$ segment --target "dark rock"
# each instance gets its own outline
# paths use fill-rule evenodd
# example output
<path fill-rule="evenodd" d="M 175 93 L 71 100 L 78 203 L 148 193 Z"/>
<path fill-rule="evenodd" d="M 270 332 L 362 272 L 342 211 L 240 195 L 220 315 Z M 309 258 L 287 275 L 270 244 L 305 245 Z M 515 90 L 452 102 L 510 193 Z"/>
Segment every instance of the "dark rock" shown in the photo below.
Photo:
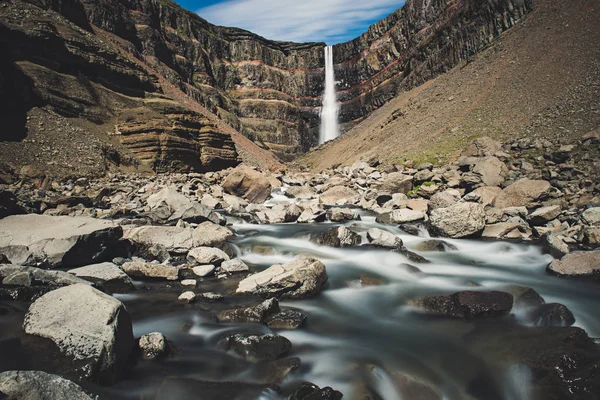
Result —
<path fill-rule="evenodd" d="M 306 320 L 306 316 L 299 311 L 291 310 L 287 309 L 277 313 L 269 315 L 264 322 L 272 329 L 297 329 L 301 327 Z"/>
<path fill-rule="evenodd" d="M 304 382 L 288 399 L 291 400 L 338 400 L 342 399 L 343 395 L 338 391 L 336 391 L 329 387 L 319 388 L 318 386 L 308 382 Z"/>
<path fill-rule="evenodd" d="M 342 227 L 334 227 L 322 232 L 315 236 L 314 240 L 317 244 L 322 245 L 333 247 L 349 247 L 356 246 L 360 245 L 361 241 L 361 237 L 356 233 L 345 227 L 341 226 Z"/>
<path fill-rule="evenodd" d="M 5 190 L 0 190 L 0 219 L 11 215 L 20 214 L 24 214 L 25 210 L 18 203 L 16 196 L 12 192 Z"/>
<path fill-rule="evenodd" d="M 575 322 L 575 318 L 571 311 L 567 307 L 562 304 L 556 303 L 547 303 L 539 306 L 532 311 L 529 316 L 534 324 L 538 326 L 572 326 Z"/>
<path fill-rule="evenodd" d="M 221 311 L 217 317 L 221 322 L 248 322 L 263 323 L 268 316 L 279 313 L 280 311 L 278 299 L 273 298 L 266 300 L 257 306 Z"/>
<path fill-rule="evenodd" d="M 301 367 L 301 359 L 296 357 L 291 358 L 286 358 L 268 362 L 261 370 L 261 372 L 257 378 L 262 382 L 272 384 L 281 384 L 286 378 L 286 377 L 296 370 Z"/>
<path fill-rule="evenodd" d="M 269 360 L 275 360 L 281 356 L 288 353 L 292 346 L 291 342 L 283 336 L 275 335 L 264 335 L 262 336 L 237 334 L 227 337 L 219 342 L 219 347 L 227 351 L 231 351 L 237 355 L 249 361 L 253 362 Z"/>
<path fill-rule="evenodd" d="M 465 291 L 447 295 L 429 296 L 414 300 L 411 304 L 435 315 L 465 319 L 469 319 L 500 316 L 508 314 L 512 308 L 513 304 L 513 296 L 508 293 L 496 291 L 485 292 L 473 291 Z"/>
<path fill-rule="evenodd" d="M 415 236 L 419 236 L 420 233 L 419 228 L 413 225 L 405 224 L 403 224 L 399 226 L 400 229 L 409 234 Z"/>
<path fill-rule="evenodd" d="M 420 242 L 415 245 L 415 249 L 419 251 L 435 251 L 442 252 L 450 250 L 458 250 L 456 246 L 441 240 L 432 239 Z"/>

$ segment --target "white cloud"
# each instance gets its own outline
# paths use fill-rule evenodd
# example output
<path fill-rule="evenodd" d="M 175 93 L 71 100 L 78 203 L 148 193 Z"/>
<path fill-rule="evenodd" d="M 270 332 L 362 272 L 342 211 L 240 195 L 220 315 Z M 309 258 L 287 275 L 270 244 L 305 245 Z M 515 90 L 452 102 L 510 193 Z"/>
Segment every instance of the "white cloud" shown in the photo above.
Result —
<path fill-rule="evenodd" d="M 227 1 L 203 8 L 197 11 L 199 15 L 210 22 L 218 25 L 238 27 L 248 30 L 269 39 L 299 42 L 314 41 L 324 41 L 331 44 L 357 37 L 356 28 L 364 28 L 371 22 L 382 18 L 403 5 L 404 0 L 227 0 Z"/>

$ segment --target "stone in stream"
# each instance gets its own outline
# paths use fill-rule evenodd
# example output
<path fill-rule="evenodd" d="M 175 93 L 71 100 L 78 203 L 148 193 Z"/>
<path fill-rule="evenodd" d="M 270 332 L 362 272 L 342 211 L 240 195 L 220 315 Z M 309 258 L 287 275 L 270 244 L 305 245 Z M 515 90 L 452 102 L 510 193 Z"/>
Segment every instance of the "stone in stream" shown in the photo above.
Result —
<path fill-rule="evenodd" d="M 197 266 L 192 268 L 192 271 L 196 276 L 201 277 L 205 277 L 210 275 L 216 270 L 216 266 L 211 264 L 207 265 L 205 265 Z"/>
<path fill-rule="evenodd" d="M 195 293 L 191 291 L 185 291 L 178 297 L 178 301 L 185 304 L 193 303 L 195 301 L 196 297 Z"/>
<path fill-rule="evenodd" d="M 257 171 L 245 165 L 240 165 L 231 171 L 227 177 L 223 180 L 222 185 L 224 191 L 229 194 L 241 197 L 252 203 L 263 203 L 270 197 L 272 185 L 264 175 Z"/>
<path fill-rule="evenodd" d="M 302 256 L 282 265 L 278 264 L 274 265 L 259 273 L 250 276 L 240 282 L 236 292 L 238 294 L 245 294 L 258 295 L 264 297 L 292 298 L 292 299 L 309 297 L 318 293 L 328 278 L 325 265 L 321 262 L 313 257 Z"/>
<path fill-rule="evenodd" d="M 376 221 L 380 223 L 389 224 L 400 224 L 409 222 L 413 222 L 422 220 L 425 218 L 425 214 L 421 211 L 417 211 L 404 208 L 403 209 L 393 210 L 393 211 L 380 214 L 376 217 Z"/>
<path fill-rule="evenodd" d="M 178 267 L 166 264 L 150 263 L 140 260 L 136 261 L 127 262 L 122 265 L 123 270 L 128 276 L 140 278 L 163 279 L 174 281 L 179 279 L 179 269 Z"/>
<path fill-rule="evenodd" d="M 224 350 L 232 352 L 240 357 L 252 362 L 275 360 L 281 356 L 287 354 L 290 350 L 292 346 L 291 342 L 286 338 L 282 336 L 270 334 L 260 336 L 256 335 L 235 334 L 227 337 L 218 342 L 218 346 Z"/>
<path fill-rule="evenodd" d="M 581 277 L 600 277 L 600 250 L 595 250 L 593 251 L 582 251 L 574 252 L 564 255 L 560 260 L 555 259 L 548 265 L 547 270 L 550 272 L 560 276 Z"/>
<path fill-rule="evenodd" d="M 256 306 L 222 311 L 217 316 L 218 320 L 222 322 L 246 322 L 263 323 L 273 329 L 298 329 L 304 322 L 307 317 L 298 311 L 290 310 L 280 310 L 278 299 L 271 298 Z"/>
<path fill-rule="evenodd" d="M 535 326 L 572 326 L 575 322 L 575 318 L 571 311 L 564 305 L 559 303 L 549 303 L 540 305 L 529 312 L 528 316 Z"/>
<path fill-rule="evenodd" d="M 460 238 L 472 236 L 482 232 L 485 227 L 485 213 L 484 208 L 481 204 L 466 203 L 457 203 L 449 207 L 432 210 L 430 216 L 430 222 L 432 231 L 443 236 L 454 238 Z"/>
<path fill-rule="evenodd" d="M 508 314 L 512 308 L 513 304 L 513 297 L 510 293 L 495 291 L 484 292 L 482 291 L 463 291 L 448 295 L 440 295 L 423 297 L 410 302 L 410 304 L 434 315 L 465 319 L 469 319 L 500 316 Z"/>
<path fill-rule="evenodd" d="M 434 251 L 442 252 L 458 250 L 456 246 L 453 245 L 442 240 L 432 239 L 419 242 L 415 245 L 415 249 L 419 251 L 429 252 Z"/>
<path fill-rule="evenodd" d="M 28 337 L 25 343 L 41 350 L 40 352 L 51 354 L 53 348 L 57 348 L 61 356 L 55 358 L 61 371 L 80 380 L 90 379 L 101 382 L 112 382 L 119 377 L 127 362 L 134 345 L 131 319 L 123 304 L 114 298 L 84 284 L 76 284 L 52 291 L 37 299 L 30 307 L 25 316 L 23 327 Z"/>
<path fill-rule="evenodd" d="M 288 399 L 293 400 L 341 400 L 343 396 L 341 392 L 335 390 L 330 387 L 321 388 L 318 386 L 309 382 L 304 382 L 294 392 Z"/>
<path fill-rule="evenodd" d="M 0 253 L 5 254 L 12 263 L 33 266 L 45 265 L 51 267 L 75 267 L 109 260 L 119 255 L 120 247 L 118 243 L 123 234 L 122 228 L 112 221 L 83 217 L 51 216 L 33 214 L 9 216 L 0 220 Z"/>
<path fill-rule="evenodd" d="M 5 371 L 0 374 L 0 399 L 29 400 L 92 400 L 92 398 L 78 385 L 57 375 L 50 374 L 40 371 Z"/>
<path fill-rule="evenodd" d="M 221 250 L 217 248 L 211 247 L 198 247 L 190 250 L 187 257 L 193 258 L 197 262 L 202 265 L 207 264 L 212 264 L 219 265 L 224 261 L 228 261 L 230 258 L 226 253 Z"/>
<path fill-rule="evenodd" d="M 204 292 L 206 293 L 201 293 L 196 296 L 196 298 L 200 298 L 207 301 L 211 302 L 220 300 L 224 299 L 224 296 L 220 294 L 212 292 Z"/>
<path fill-rule="evenodd" d="M 162 359 L 167 357 L 176 351 L 176 346 L 160 332 L 153 332 L 140 337 L 138 341 L 138 347 L 143 358 L 148 359 Z"/>
<path fill-rule="evenodd" d="M 382 229 L 376 228 L 372 228 L 367 231 L 367 239 L 369 240 L 370 244 L 381 247 L 393 249 L 402 247 L 403 243 L 402 239 L 391 233 Z"/>
<path fill-rule="evenodd" d="M 164 226 L 146 226 L 126 229 L 124 232 L 124 238 L 129 240 L 139 246 L 148 247 L 158 245 L 163 246 L 168 252 L 178 254 L 187 254 L 189 250 L 198 247 L 221 247 L 229 238 L 233 237 L 233 233 L 228 228 L 214 224 L 210 222 L 205 222 L 198 225 L 195 229 L 191 228 Z"/>
<path fill-rule="evenodd" d="M 223 262 L 220 266 L 220 270 L 223 272 L 230 274 L 243 272 L 247 272 L 249 271 L 249 267 L 240 259 L 231 259 L 233 260 L 228 260 Z"/>
<path fill-rule="evenodd" d="M 74 269 L 68 271 L 69 273 L 78 277 L 94 283 L 96 286 L 113 293 L 124 293 L 135 289 L 129 276 L 125 273 L 116 265 L 110 262 L 104 262 L 106 263 L 94 264 Z"/>
<path fill-rule="evenodd" d="M 322 245 L 333 247 L 349 247 L 356 246 L 360 245 L 361 241 L 360 235 L 343 226 L 331 228 L 320 233 L 315 236 L 314 240 L 317 244 Z"/>
<path fill-rule="evenodd" d="M 280 384 L 293 372 L 301 367 L 301 359 L 297 357 L 279 359 L 265 363 L 254 378 L 260 382 L 272 384 Z"/>

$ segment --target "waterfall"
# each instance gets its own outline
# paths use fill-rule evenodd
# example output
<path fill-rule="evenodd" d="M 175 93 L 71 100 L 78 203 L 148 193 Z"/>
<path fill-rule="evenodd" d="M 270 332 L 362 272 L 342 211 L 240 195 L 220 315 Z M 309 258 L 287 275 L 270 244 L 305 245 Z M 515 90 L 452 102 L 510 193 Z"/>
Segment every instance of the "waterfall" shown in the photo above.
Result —
<path fill-rule="evenodd" d="M 323 97 L 323 103 L 321 113 L 321 123 L 319 140 L 319 144 L 322 144 L 339 136 L 338 118 L 339 110 L 339 105 L 337 102 L 335 87 L 335 78 L 333 62 L 333 46 L 328 46 L 324 48 L 325 54 L 325 89 Z"/>

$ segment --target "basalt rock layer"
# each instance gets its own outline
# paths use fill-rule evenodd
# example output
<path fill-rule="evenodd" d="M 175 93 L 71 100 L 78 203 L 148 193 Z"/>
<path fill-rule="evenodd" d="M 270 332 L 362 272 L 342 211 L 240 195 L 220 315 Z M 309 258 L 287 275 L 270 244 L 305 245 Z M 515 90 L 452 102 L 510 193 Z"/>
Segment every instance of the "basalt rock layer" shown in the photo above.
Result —
<path fill-rule="evenodd" d="M 66 117 L 80 117 L 98 124 L 115 120 L 115 135 L 137 160 L 148 163 L 155 169 L 216 169 L 236 164 L 236 153 L 226 129 L 219 128 L 206 114 L 216 117 L 261 146 L 288 160 L 304 152 L 317 143 L 321 97 L 324 87 L 324 43 L 300 44 L 270 41 L 241 29 L 218 27 L 168 1 L 160 0 L 11 0 L 0 7 L 0 44 L 6 49 L 2 67 L 6 79 L 0 83 L 3 92 L 18 91 L 17 100 L 1 95 L 3 108 L 12 121 L 12 140 L 22 140 L 26 133 L 23 128 L 27 110 L 44 104 Z M 333 46 L 334 64 L 341 106 L 341 121 L 349 126 L 363 118 L 399 93 L 448 70 L 488 44 L 496 37 L 519 21 L 530 9 L 530 0 L 409 0 L 402 8 L 369 28 L 368 32 L 353 41 Z M 188 108 L 190 98 L 205 111 L 204 115 Z M 180 104 L 165 104 L 168 100 Z"/>

